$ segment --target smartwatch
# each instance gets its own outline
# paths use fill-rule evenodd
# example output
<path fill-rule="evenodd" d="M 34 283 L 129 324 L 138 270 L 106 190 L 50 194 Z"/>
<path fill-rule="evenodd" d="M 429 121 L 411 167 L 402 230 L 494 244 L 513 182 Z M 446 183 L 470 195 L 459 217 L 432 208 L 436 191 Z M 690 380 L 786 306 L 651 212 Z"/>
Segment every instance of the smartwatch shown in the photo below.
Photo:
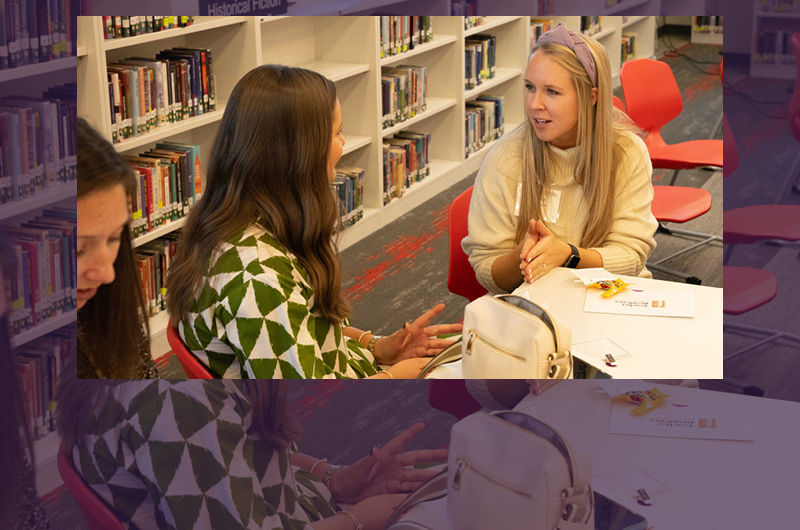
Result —
<path fill-rule="evenodd" d="M 579 263 L 581 258 L 578 249 L 573 245 L 568 243 L 571 249 L 571 254 L 562 267 L 571 268 L 576 268 Z"/>

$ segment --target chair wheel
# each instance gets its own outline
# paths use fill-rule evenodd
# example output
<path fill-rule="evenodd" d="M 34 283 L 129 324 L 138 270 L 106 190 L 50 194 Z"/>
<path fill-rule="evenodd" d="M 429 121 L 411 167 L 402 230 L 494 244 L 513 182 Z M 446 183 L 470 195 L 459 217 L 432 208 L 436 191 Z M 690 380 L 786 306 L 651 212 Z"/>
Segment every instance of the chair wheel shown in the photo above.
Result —
<path fill-rule="evenodd" d="M 695 277 L 689 277 L 688 279 L 687 277 L 686 283 L 691 284 L 697 285 L 701 285 L 701 281 L 699 278 Z"/>
<path fill-rule="evenodd" d="M 794 193 L 800 194 L 800 185 L 796 184 L 792 186 L 792 189 Z"/>
<path fill-rule="evenodd" d="M 758 397 L 763 397 L 764 393 L 764 390 L 756 386 L 752 385 L 751 386 L 745 387 L 742 394 L 746 395 Z"/>
<path fill-rule="evenodd" d="M 781 242 L 773 240 L 769 240 L 771 241 L 765 241 L 764 244 L 768 246 L 776 247 L 780 247 L 782 246 Z"/>

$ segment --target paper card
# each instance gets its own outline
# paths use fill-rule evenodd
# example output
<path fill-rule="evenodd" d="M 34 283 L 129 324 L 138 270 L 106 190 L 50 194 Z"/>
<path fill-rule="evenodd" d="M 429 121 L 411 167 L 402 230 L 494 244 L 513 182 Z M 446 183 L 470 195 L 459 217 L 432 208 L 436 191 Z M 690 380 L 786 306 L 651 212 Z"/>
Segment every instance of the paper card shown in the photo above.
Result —
<path fill-rule="evenodd" d="M 593 487 L 599 492 L 607 496 L 620 498 L 624 498 L 627 505 L 632 501 L 636 501 L 639 497 L 639 490 L 644 490 L 649 498 L 653 499 L 663 495 L 670 491 L 669 487 L 664 484 L 642 469 L 636 469 L 632 470 L 619 472 L 611 474 L 593 477 Z"/>
<path fill-rule="evenodd" d="M 659 407 L 640 416 L 631 414 L 632 405 L 613 401 L 608 433 L 663 437 L 754 441 L 755 437 L 754 412 L 752 407 L 733 406 L 729 407 L 711 407 L 707 406 L 675 403 L 672 398 L 662 402 Z"/>
<path fill-rule="evenodd" d="M 619 278 L 603 268 L 587 268 L 585 269 L 568 269 L 587 286 L 598 281 L 613 280 Z"/>
<path fill-rule="evenodd" d="M 610 339 L 601 339 L 597 340 L 574 344 L 572 346 L 572 353 L 579 358 L 597 368 L 603 371 L 608 371 L 609 368 L 618 367 L 624 367 L 626 360 L 631 358 L 632 354 L 627 351 Z M 609 366 L 609 361 L 606 355 L 611 355 L 612 362 Z"/>
<path fill-rule="evenodd" d="M 651 290 L 622 292 L 610 298 L 601 298 L 602 291 L 592 289 L 588 289 L 586 296 L 584 311 L 588 312 L 633 315 L 639 315 L 673 317 L 695 317 L 694 293 L 689 291 L 663 291 Z"/>

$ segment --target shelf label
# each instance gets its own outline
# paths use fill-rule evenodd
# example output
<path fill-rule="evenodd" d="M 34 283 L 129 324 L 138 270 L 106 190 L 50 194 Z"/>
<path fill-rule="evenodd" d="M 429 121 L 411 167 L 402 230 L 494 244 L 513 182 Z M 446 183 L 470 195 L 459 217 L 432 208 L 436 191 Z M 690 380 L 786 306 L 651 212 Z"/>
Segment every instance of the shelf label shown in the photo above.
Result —
<path fill-rule="evenodd" d="M 287 13 L 287 0 L 223 0 L 219 1 L 209 0 L 199 0 L 199 13 L 205 13 L 209 16 L 255 15 L 275 15 Z"/>

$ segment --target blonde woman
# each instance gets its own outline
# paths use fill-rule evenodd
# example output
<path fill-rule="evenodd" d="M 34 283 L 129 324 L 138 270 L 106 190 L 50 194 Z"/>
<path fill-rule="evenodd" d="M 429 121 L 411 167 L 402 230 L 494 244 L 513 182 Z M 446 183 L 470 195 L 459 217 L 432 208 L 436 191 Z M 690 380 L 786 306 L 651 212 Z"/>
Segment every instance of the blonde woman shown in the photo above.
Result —
<path fill-rule="evenodd" d="M 651 182 L 652 167 L 646 147 L 628 118 L 613 107 L 609 61 L 606 52 L 594 39 L 574 33 L 560 23 L 556 28 L 542 35 L 530 53 L 524 81 L 526 121 L 490 151 L 477 176 L 469 213 L 469 235 L 461 242 L 480 283 L 492 293 L 511 292 L 525 281 L 532 283 L 556 267 L 590 268 L 603 267 L 615 274 L 651 277 L 644 265 L 656 244 L 654 239 L 657 223 L 651 212 L 653 193 Z"/>

